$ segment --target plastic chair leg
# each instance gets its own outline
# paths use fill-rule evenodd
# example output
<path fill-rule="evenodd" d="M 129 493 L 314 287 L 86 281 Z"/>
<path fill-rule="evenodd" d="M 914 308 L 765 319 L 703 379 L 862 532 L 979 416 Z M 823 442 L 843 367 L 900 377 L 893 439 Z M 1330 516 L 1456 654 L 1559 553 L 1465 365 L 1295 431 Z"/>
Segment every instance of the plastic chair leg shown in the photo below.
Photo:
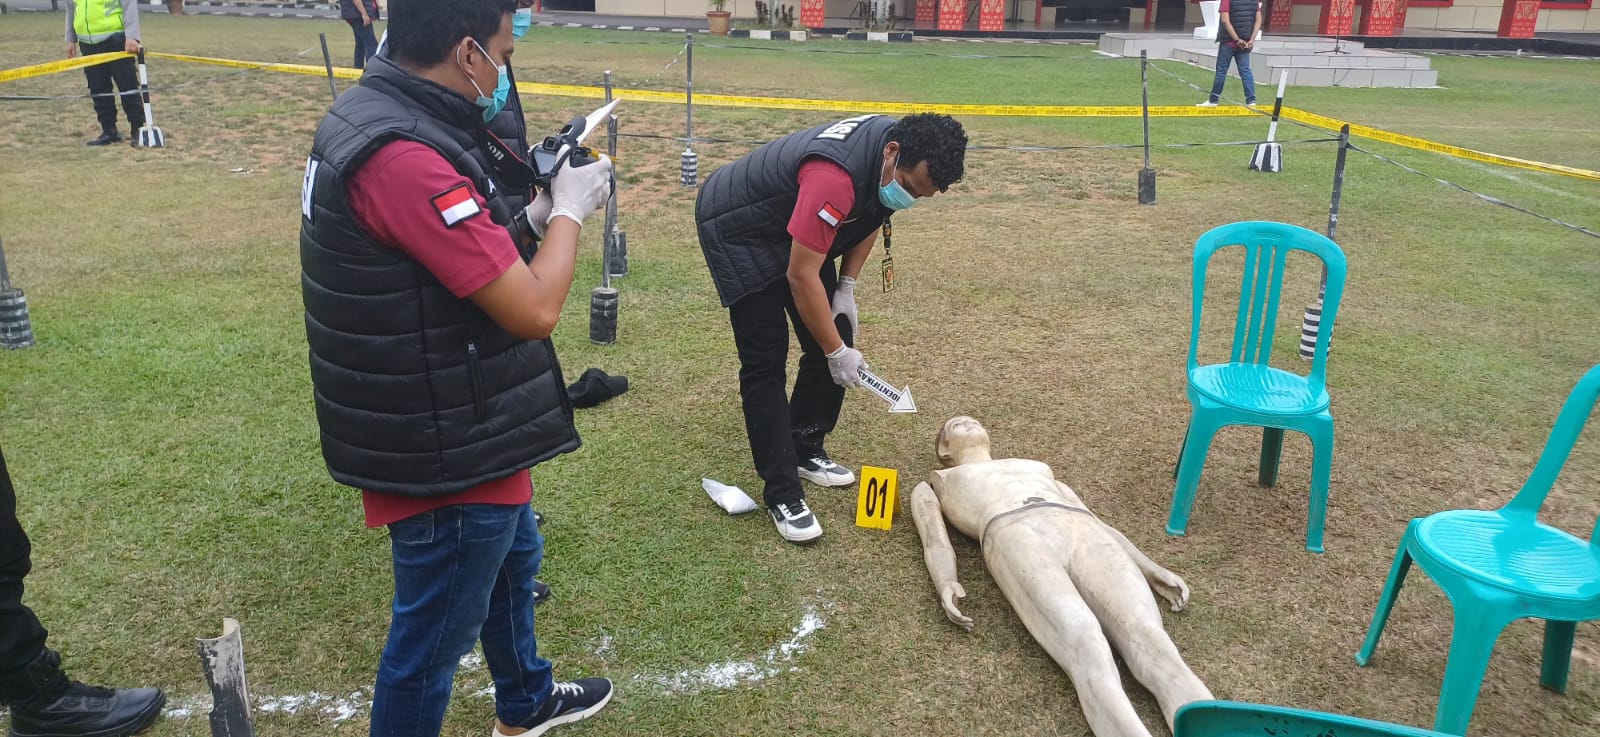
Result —
<path fill-rule="evenodd" d="M 1455 624 L 1434 727 L 1435 731 L 1465 736 L 1489 661 L 1499 635 L 1509 619 L 1488 601 L 1467 600 L 1453 603 L 1455 607 Z"/>
<path fill-rule="evenodd" d="M 1179 465 L 1179 471 L 1175 484 L 1173 500 L 1166 531 L 1172 535 L 1181 536 L 1185 534 L 1188 520 L 1206 458 L 1217 428 L 1197 409 L 1190 423 Z"/>
<path fill-rule="evenodd" d="M 1313 467 L 1310 486 L 1306 549 L 1311 552 L 1324 553 L 1323 538 L 1331 472 L 1331 463 L 1334 451 L 1334 441 L 1332 424 L 1330 419 L 1325 426 L 1318 427 L 1311 435 L 1313 442 Z"/>
<path fill-rule="evenodd" d="M 1284 432 L 1281 428 L 1263 428 L 1263 435 L 1258 482 L 1260 486 L 1269 488 L 1276 486 Z"/>
<path fill-rule="evenodd" d="M 1390 571 L 1363 645 L 1354 658 L 1359 666 L 1365 666 L 1369 663 L 1412 563 L 1408 545 L 1411 536 L 1409 527 L 1399 545 Z"/>
<path fill-rule="evenodd" d="M 1545 624 L 1545 631 L 1541 682 L 1543 686 L 1558 693 L 1565 694 L 1576 627 L 1576 622 L 1547 620 Z"/>

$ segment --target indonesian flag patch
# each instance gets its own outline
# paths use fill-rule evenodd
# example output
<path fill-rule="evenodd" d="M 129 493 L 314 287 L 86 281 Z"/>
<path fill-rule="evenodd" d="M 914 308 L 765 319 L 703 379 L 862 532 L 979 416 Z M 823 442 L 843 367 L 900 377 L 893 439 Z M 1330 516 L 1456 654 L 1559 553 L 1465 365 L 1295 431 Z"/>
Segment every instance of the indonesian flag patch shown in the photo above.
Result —
<path fill-rule="evenodd" d="M 824 203 L 821 209 L 818 211 L 817 216 L 831 227 L 837 228 L 844 217 L 844 213 L 841 212 L 830 203 Z"/>
<path fill-rule="evenodd" d="M 467 184 L 463 183 L 432 197 L 431 202 L 447 227 L 452 227 L 460 222 L 480 213 L 481 208 L 473 197 Z"/>

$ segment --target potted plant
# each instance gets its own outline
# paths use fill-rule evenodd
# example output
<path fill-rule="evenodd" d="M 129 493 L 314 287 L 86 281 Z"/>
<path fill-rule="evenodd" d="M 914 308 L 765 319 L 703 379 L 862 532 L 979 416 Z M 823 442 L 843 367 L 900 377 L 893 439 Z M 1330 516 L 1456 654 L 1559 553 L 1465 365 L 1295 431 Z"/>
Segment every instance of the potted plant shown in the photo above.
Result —
<path fill-rule="evenodd" d="M 728 0 L 708 0 L 710 5 L 713 9 L 706 13 L 710 31 L 714 35 L 721 35 L 725 36 L 729 34 L 731 12 L 725 10 Z"/>

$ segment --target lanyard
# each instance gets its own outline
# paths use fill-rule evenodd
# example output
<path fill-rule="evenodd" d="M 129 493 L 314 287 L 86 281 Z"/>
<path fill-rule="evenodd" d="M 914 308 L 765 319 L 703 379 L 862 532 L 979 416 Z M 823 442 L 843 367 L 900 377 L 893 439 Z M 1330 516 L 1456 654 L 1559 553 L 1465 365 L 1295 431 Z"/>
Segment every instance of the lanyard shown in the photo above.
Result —
<path fill-rule="evenodd" d="M 892 253 L 891 254 L 892 224 L 890 219 L 886 218 L 882 226 L 882 232 L 884 244 L 884 256 L 882 260 L 882 289 L 886 293 L 892 289 L 894 277 Z"/>

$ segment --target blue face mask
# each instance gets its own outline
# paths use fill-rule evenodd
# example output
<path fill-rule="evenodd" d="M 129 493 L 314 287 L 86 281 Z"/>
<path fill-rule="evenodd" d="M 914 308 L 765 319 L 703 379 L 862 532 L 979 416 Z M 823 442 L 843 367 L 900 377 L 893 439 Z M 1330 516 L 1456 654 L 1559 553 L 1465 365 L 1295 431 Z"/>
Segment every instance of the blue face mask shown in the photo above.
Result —
<path fill-rule="evenodd" d="M 468 78 L 479 95 L 474 101 L 477 106 L 483 109 L 482 119 L 486 123 L 490 121 L 499 113 L 506 103 L 509 95 L 510 85 L 505 65 L 497 65 L 498 79 L 493 98 L 486 97 L 475 80 L 468 73 Z M 486 59 L 491 57 L 476 40 L 472 41 Z"/>
<path fill-rule="evenodd" d="M 531 26 L 532 20 L 532 12 L 530 8 L 520 8 L 514 12 L 512 19 L 513 21 L 512 30 L 514 38 L 522 38 L 528 31 Z"/>
<path fill-rule="evenodd" d="M 916 198 L 893 177 L 893 173 L 898 163 L 898 153 L 891 169 L 891 178 L 888 183 L 880 186 L 879 193 L 880 202 L 891 210 L 898 211 L 908 209 L 915 204 Z"/>

